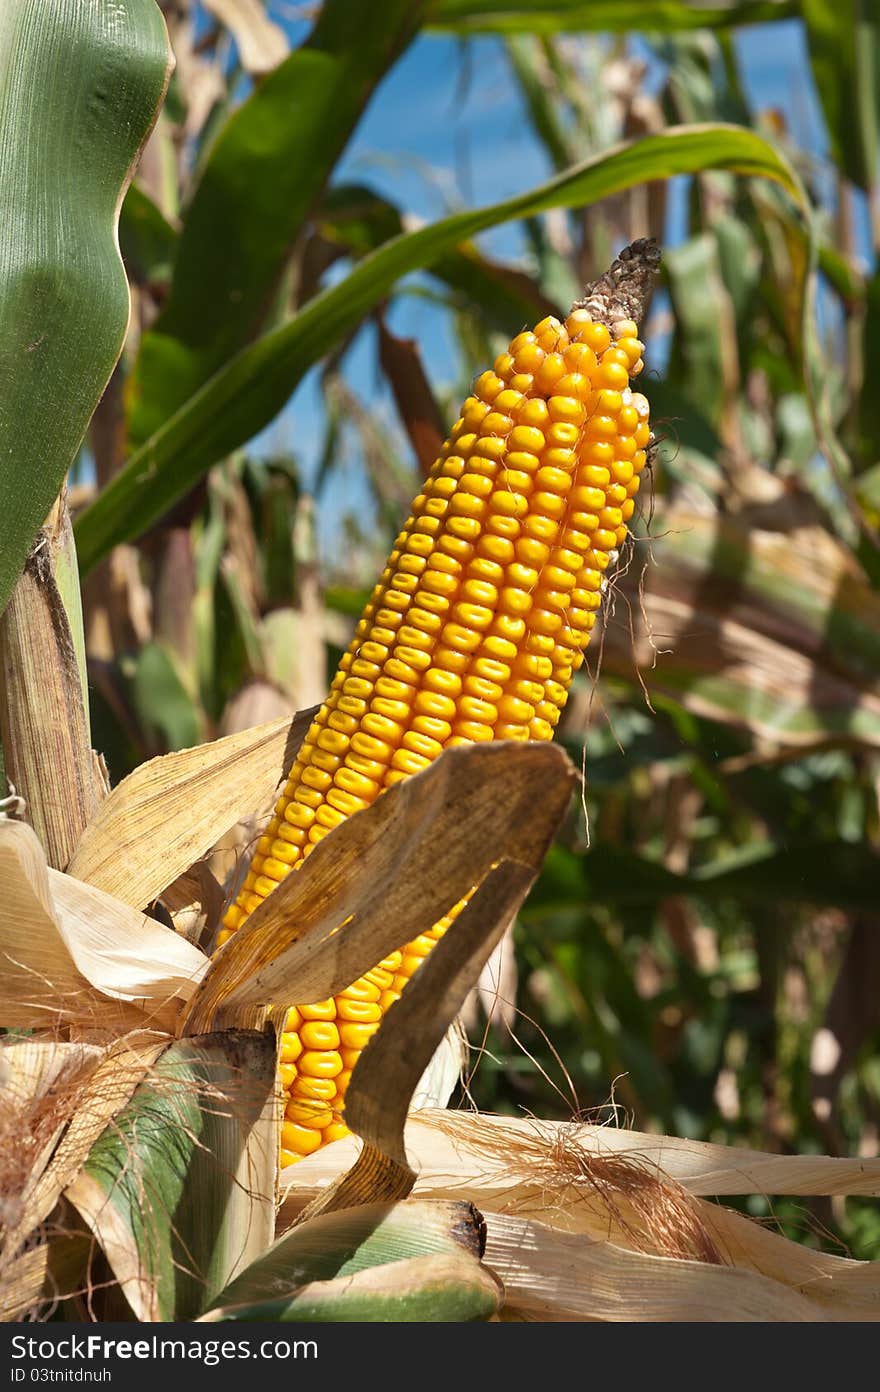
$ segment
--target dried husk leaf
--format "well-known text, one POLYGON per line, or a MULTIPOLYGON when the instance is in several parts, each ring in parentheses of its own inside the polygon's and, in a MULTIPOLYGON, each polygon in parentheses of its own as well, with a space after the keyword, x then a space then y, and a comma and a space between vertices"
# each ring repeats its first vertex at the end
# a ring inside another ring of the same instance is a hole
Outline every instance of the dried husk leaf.
MULTIPOLYGON (((610 1311, 615 1290, 623 1302, 638 1288, 638 1271, 618 1255, 625 1250, 663 1264, 644 1268, 644 1275, 695 1263, 702 1272, 726 1268, 763 1278, 777 1288, 766 1308, 790 1310, 780 1318, 875 1320, 880 1318, 880 1263, 859 1262, 806 1248, 742 1216, 693 1195, 754 1193, 817 1194, 876 1193, 880 1179, 880 1161, 774 1155, 605 1127, 425 1110, 408 1118, 404 1140, 411 1165, 416 1172, 415 1195, 437 1199, 470 1199, 492 1223, 494 1214, 537 1225, 520 1233, 519 1268, 510 1256, 497 1267, 510 1291, 532 1290, 534 1298, 509 1296, 524 1318, 753 1318, 747 1314, 713 1315, 716 1304, 694 1306, 694 1313, 676 1315, 661 1291, 654 1291, 643 1312, 633 1304, 623 1316, 580 1304, 565 1283, 569 1248, 544 1237, 543 1228, 613 1249, 610 1255, 595 1253, 576 1280, 604 1282, 610 1311), (540 1239, 547 1249, 527 1272, 533 1254, 528 1241, 540 1239), (797 1298, 783 1306, 788 1291, 797 1298)), ((351 1136, 324 1149, 282 1174, 281 1232, 348 1170, 361 1144, 351 1136)), ((756 1287, 746 1285, 731 1296, 730 1312, 752 1309, 756 1287)), ((670 1288, 669 1301, 688 1301, 691 1277, 670 1288)))
POLYGON ((74 544, 66 504, 62 498, 38 536, 0 622, 0 738, 4 751, 6 777, 25 801, 27 819, 35 829, 51 865, 61 870, 68 864, 84 828, 96 812, 104 791, 97 778, 93 760, 81 677, 70 620, 56 578, 56 568, 65 548, 74 544))
MULTIPOLYGON (((16 1207, 9 1218, 9 1230, 4 1235, 4 1255, 11 1259, 51 1214, 63 1191, 78 1173, 96 1140, 126 1104, 143 1076, 167 1046, 167 1037, 144 1034, 121 1039, 105 1052, 92 1072, 84 1079, 78 1076, 68 1077, 64 1091, 50 1100, 67 1125, 61 1140, 51 1152, 44 1146, 26 1181, 16 1193, 16 1207)), ((31 1115, 34 1103, 23 1099, 19 1113, 21 1130, 32 1124, 31 1115)))
POLYGON ((150 1010, 150 1003, 169 1006, 162 1019, 170 1019, 177 1009, 174 1003, 189 999, 208 964, 205 955, 181 936, 154 919, 128 907, 95 887, 50 869, 49 884, 56 915, 81 972, 104 995, 137 1003, 141 1009, 150 1010))
POLYGON ((270 796, 284 772, 286 755, 297 749, 314 713, 305 710, 290 720, 287 716, 204 745, 155 758, 140 766, 112 791, 85 832, 67 871, 137 909, 149 904, 218 842, 227 830, 270 796))
MULTIPOLYGON (((35 1187, 47 1167, 52 1154, 81 1097, 88 1080, 104 1056, 104 1050, 94 1045, 56 1040, 8 1036, 0 1040, 0 1255, 0 1269, 11 1256, 10 1232, 16 1232, 35 1187)), ((6 1286, 5 1270, 0 1285, 6 1286)))
POLYGON ((475 990, 469 995, 462 1012, 463 1025, 469 1034, 475 1034, 478 1029, 478 1006, 483 1012, 486 1022, 493 1022, 509 1030, 513 1030, 517 1016, 517 1007, 516 1003, 518 976, 513 934, 514 923, 510 923, 506 932, 483 967, 475 990))
MULTIPOLYGON (((365 1141, 354 1165, 302 1215, 304 1221, 320 1213, 372 1201, 406 1198, 415 1182, 415 1173, 409 1166, 404 1141, 404 1128, 413 1092, 434 1051, 478 976, 484 961, 505 930, 510 914, 520 906, 538 873, 540 861, 534 867, 504 861, 490 872, 390 1010, 358 1060, 346 1096, 345 1120, 350 1129, 365 1141)), ((565 807, 558 807, 560 821, 565 807)))
POLYGON ((349 985, 384 956, 433 926, 502 859, 537 868, 569 798, 576 775, 563 750, 551 744, 494 742, 448 750, 423 772, 387 790, 374 804, 346 819, 318 845, 300 870, 290 874, 254 912, 214 959, 187 1013, 184 1029, 195 1033, 211 1027, 222 1005, 229 1020, 239 1008, 271 1003, 284 1006, 324 999, 349 985))
POLYGON ((488 1237, 485 1263, 504 1281, 506 1316, 514 1318, 549 1321, 668 1322, 799 1322, 823 1320, 826 1316, 820 1306, 785 1286, 744 1269, 668 1258, 615 1246, 612 1242, 588 1241, 580 1234, 570 1234, 529 1219, 491 1213, 486 1215, 488 1237))
POLYGON ((206 949, 213 940, 221 919, 226 900, 223 889, 205 861, 199 861, 163 891, 162 902, 171 915, 175 930, 190 942, 206 949))
MULTIPOLYGON (((730 1196, 756 1193, 796 1195, 880 1195, 880 1159, 774 1154, 615 1127, 538 1119, 427 1111, 408 1122, 407 1143, 419 1165, 420 1180, 438 1184, 469 1171, 486 1183, 503 1187, 517 1183, 517 1168, 534 1167, 536 1151, 551 1157, 566 1149, 600 1157, 628 1156, 674 1180, 696 1196, 730 1196)), ((312 1167, 320 1157, 309 1158, 312 1167)))
POLYGON ((50 1238, 22 1253, 4 1270, 0 1290, 0 1321, 18 1321, 39 1315, 58 1300, 80 1289, 83 1272, 87 1265, 91 1239, 81 1234, 53 1234, 50 1238))
MULTIPOLYGON (((307 1209, 303 1221, 319 1213, 381 1199, 405 1198, 416 1177, 408 1164, 403 1139, 405 1120, 419 1079, 487 959, 536 878, 548 846, 566 812, 576 776, 567 758, 550 746, 523 746, 517 750, 518 775, 507 798, 496 809, 500 843, 511 856, 496 861, 391 1010, 358 1061, 346 1097, 346 1124, 366 1142, 353 1167, 307 1209), (538 768, 545 772, 540 784, 533 784, 528 803, 521 802, 538 768)), ((480 872, 479 817, 474 818, 470 801, 487 785, 472 775, 489 772, 489 762, 504 746, 454 750, 422 775, 424 799, 432 782, 442 791, 444 774, 453 779, 454 796, 442 798, 442 817, 451 823, 435 838, 434 872, 443 878, 436 861, 461 832, 466 837, 450 864, 450 873, 473 879, 480 872), (472 824, 477 833, 476 842, 466 839, 472 824), (445 759, 448 772, 439 767, 445 759)), ((400 878, 412 900, 419 901, 422 870, 417 832, 412 828, 411 860, 400 878)), ((366 926, 356 916, 346 927, 346 937, 366 926)), ((399 786, 404 793, 416 780, 399 786)), ((426 922, 436 921, 436 908, 426 922)), ((496 790, 505 775, 500 770, 496 790)))
POLYGON ((104 1050, 94 1044, 33 1037, 21 1038, 6 1036, 0 1039, 0 1097, 4 1106, 20 1107, 37 1102, 51 1092, 54 1097, 63 1099, 74 1079, 80 1079, 94 1069, 104 1055, 104 1050))
POLYGON ((468 1040, 460 1021, 456 1018, 447 1030, 416 1086, 410 1104, 410 1111, 445 1107, 462 1078, 468 1057, 468 1040))
POLYGON ((699 1200, 699 1211, 726 1263, 764 1275, 804 1295, 824 1311, 823 1318, 852 1321, 877 1321, 880 1317, 880 1261, 857 1261, 837 1255, 814 1250, 789 1240, 759 1223, 718 1205, 699 1200))
POLYGON ((0 1019, 6 1027, 55 1028, 61 1023, 112 1037, 150 1021, 158 1028, 173 1029, 180 1000, 190 995, 207 962, 203 954, 170 930, 95 889, 49 868, 35 833, 26 824, 0 819, 0 880, 5 888, 0 907, 0 1019))

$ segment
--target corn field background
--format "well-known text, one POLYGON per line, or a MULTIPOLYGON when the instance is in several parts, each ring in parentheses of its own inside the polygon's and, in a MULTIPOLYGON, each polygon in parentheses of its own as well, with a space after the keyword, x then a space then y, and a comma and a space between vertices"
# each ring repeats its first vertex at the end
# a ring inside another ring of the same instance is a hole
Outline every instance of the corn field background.
MULTIPOLYGON (((784 1154, 880 1155, 880 594, 880 413, 872 372, 880 347, 880 19, 869 0, 748 0, 726 3, 486 0, 375 0, 366 37, 357 0, 327 0, 318 14, 284 0, 160 0, 177 65, 122 210, 119 239, 134 303, 122 357, 93 417, 68 487, 81 569, 91 734, 114 784, 151 756, 201 743, 319 703, 401 521, 472 380, 525 324, 566 309, 626 242, 651 235, 663 245, 663 279, 642 333, 657 451, 631 558, 566 709, 560 739, 586 778, 532 892, 468 1004, 469 1077, 457 1100, 487 1111, 564 1120, 577 1114, 660 1133, 784 1154)), ((880 1257, 880 1215, 870 1198, 732 1199, 804 1244, 871 1260, 880 1257)), ((210 860, 217 882, 234 872, 258 830, 242 821, 210 860)), ((38 526, 58 485, 33 503, 38 526)), ((10 575, 23 561, 5 535, 10 575)), ((12 732, 1 729, 9 778, 12 732)))

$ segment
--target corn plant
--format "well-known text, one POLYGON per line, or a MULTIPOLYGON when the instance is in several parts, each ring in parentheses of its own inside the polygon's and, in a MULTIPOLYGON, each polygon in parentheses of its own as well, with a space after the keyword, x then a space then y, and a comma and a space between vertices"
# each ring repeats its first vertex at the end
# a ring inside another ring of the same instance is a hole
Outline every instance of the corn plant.
MULTIPOLYGON (((453 1025, 462 1001, 531 889, 580 780, 552 737, 630 521, 648 442, 647 402, 627 384, 643 365, 640 325, 657 252, 639 242, 593 284, 565 322, 546 316, 480 377, 417 499, 323 706, 199 744, 228 692, 189 676, 195 724, 167 722, 161 741, 193 745, 142 763, 113 788, 91 740, 80 610, 64 482, 124 344, 126 289, 116 248, 117 221, 137 152, 156 116, 170 66, 164 28, 153 0, 132 0, 122 25, 102 2, 57 16, 33 0, 14 0, 3 19, 0 100, 4 129, 46 137, 42 160, 24 159, 25 137, 3 144, 12 233, 0 280, 12 351, 0 379, 16 386, 2 420, 3 567, 0 572, 1 733, 9 794, 0 819, 3 1127, 20 1141, 4 1146, 2 1285, 7 1316, 60 1310, 65 1319, 414 1319, 690 1317, 767 1318, 865 1317, 877 1303, 873 1269, 824 1256, 822 1294, 806 1294, 802 1249, 698 1197, 756 1191, 835 1195, 876 1191, 877 1162, 777 1157, 674 1144, 661 1163, 648 1136, 445 1114, 461 1061, 453 1025), (222 885, 205 863, 231 830, 281 798, 243 877, 235 863, 222 885), (71 186, 51 157, 72 136, 107 157, 71 186), (33 115, 51 87, 51 121, 33 115), (61 52, 68 81, 54 84, 61 52)), ((143 732, 150 723, 152 681, 177 676, 211 629, 218 556, 235 531, 210 532, 212 501, 255 515, 273 480, 238 458, 210 479, 208 500, 187 495, 278 411, 302 373, 350 336, 408 270, 432 265, 461 284, 478 260, 468 239, 500 221, 608 196, 677 173, 724 168, 773 178, 798 207, 802 297, 814 242, 800 179, 765 139, 739 126, 684 126, 601 153, 512 201, 450 216, 428 227, 360 242, 347 275, 325 287, 297 261, 314 219, 334 202, 323 188, 367 99, 420 24, 466 22, 461 5, 377 4, 364 35, 362 7, 326 0, 307 43, 291 54, 270 25, 235 36, 259 81, 201 147, 179 232, 140 188, 122 216, 130 261, 174 263, 161 306, 140 286, 137 323, 100 409, 117 422, 103 457, 93 428, 97 488, 76 522, 81 567, 89 572, 155 526, 154 595, 189 566, 202 613, 194 642, 170 607, 162 647, 138 653, 143 732)), ((252 674, 273 647, 272 617, 244 597, 256 568, 240 551, 225 580, 252 674)), ((272 585, 292 579, 291 550, 282 543, 272 585)), ((815 344, 808 342, 804 369, 815 387, 815 344)))

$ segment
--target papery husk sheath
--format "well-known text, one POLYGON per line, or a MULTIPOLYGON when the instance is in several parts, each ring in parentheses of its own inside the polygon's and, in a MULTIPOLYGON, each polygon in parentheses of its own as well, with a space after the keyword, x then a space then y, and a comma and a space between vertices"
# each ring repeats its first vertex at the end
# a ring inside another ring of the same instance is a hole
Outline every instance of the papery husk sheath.
POLYGON ((35 540, 24 569, 0 621, 0 729, 6 778, 24 802, 24 817, 36 831, 52 868, 65 869, 85 828, 108 790, 102 765, 91 747, 83 668, 82 617, 77 602, 69 602, 76 589, 64 582, 75 566, 72 529, 63 493, 35 540))

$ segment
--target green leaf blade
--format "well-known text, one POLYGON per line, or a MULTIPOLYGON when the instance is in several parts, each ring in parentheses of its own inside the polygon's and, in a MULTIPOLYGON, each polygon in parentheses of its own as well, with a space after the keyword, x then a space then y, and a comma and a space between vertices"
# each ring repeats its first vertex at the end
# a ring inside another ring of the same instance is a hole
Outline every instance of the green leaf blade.
POLYGON ((162 16, 152 0, 131 0, 123 7, 84 5, 67 0, 48 6, 37 0, 9 0, 0 14, 0 182, 4 220, 0 257, 0 611, 5 606, 35 536, 61 486, 121 350, 129 315, 128 288, 116 241, 119 206, 138 151, 152 125, 168 76, 168 48, 162 16))
POLYGON ((327 0, 307 41, 269 74, 227 121, 210 152, 187 215, 179 243, 170 295, 153 332, 146 336, 132 388, 131 433, 137 443, 146 439, 237 350, 254 336, 298 236, 378 82, 415 33, 419 7, 408 0, 374 0, 366 16, 360 0, 327 0))
POLYGON ((618 147, 510 200, 450 216, 433 225, 397 237, 363 259, 344 280, 316 296, 291 322, 242 351, 220 371, 145 444, 78 521, 77 541, 82 570, 87 572, 114 544, 137 536, 181 498, 213 462, 260 431, 281 410, 303 375, 372 310, 404 274, 433 265, 461 243, 498 224, 563 206, 581 206, 650 180, 712 168, 727 168, 748 176, 774 179, 802 207, 804 198, 798 179, 784 158, 762 138, 742 128, 720 124, 678 128, 618 147))
POLYGON ((268 1246, 274 1223, 274 1198, 278 1137, 275 1115, 275 1045, 272 1033, 230 1031, 172 1043, 113 1124, 102 1135, 66 1195, 93 1232, 138 1319, 184 1319, 196 1317, 239 1269, 268 1246))
POLYGON ((690 0, 561 0, 548 4, 535 0, 433 0, 427 23, 433 28, 465 34, 488 33, 549 35, 568 32, 644 32, 667 33, 685 32, 703 28, 715 30, 798 17, 798 0, 740 0, 708 6, 692 4, 690 0))

